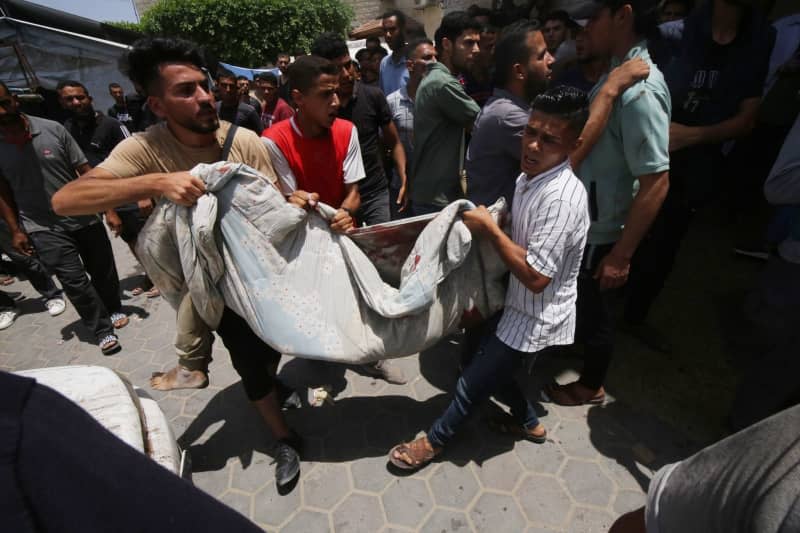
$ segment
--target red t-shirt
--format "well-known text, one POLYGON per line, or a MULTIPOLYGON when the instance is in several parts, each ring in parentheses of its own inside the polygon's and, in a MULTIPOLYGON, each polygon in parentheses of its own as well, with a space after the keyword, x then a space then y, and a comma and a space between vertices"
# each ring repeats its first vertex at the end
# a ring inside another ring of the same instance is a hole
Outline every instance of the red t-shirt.
POLYGON ((279 122, 289 119, 294 115, 294 111, 290 105, 285 102, 282 98, 278 98, 275 105, 272 109, 266 109, 261 113, 261 117, 263 125, 267 129, 279 122))
POLYGON ((333 207, 339 207, 345 197, 345 183, 352 183, 364 178, 363 166, 353 124, 348 121, 336 118, 327 136, 312 138, 303 136, 293 120, 282 121, 265 130, 262 136, 270 140, 279 153, 269 146, 275 168, 284 184, 297 189, 319 194, 321 201, 333 207), (291 176, 283 169, 287 165, 291 176), (296 182, 289 185, 292 178, 296 182))

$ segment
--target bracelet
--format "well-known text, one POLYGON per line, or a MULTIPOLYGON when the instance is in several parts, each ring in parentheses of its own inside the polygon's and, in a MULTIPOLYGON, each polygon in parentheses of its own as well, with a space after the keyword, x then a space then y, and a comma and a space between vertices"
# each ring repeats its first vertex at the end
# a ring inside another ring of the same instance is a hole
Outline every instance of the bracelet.
POLYGON ((340 209, 345 211, 350 217, 353 217, 353 212, 349 208, 341 206, 340 209))

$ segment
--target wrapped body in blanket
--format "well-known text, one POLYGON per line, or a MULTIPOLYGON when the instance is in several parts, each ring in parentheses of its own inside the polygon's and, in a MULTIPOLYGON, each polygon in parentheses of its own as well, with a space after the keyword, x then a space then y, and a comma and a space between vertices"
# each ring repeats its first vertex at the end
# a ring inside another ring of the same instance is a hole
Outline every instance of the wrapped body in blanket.
MULTIPOLYGON (((489 317, 503 306, 505 267, 490 245, 473 240, 458 213, 474 206, 466 200, 455 202, 436 215, 361 229, 346 237, 330 232, 327 221, 336 210, 321 203, 315 213, 292 206, 271 183, 245 164, 218 163, 196 166, 191 172, 205 181, 208 192, 191 209, 167 202, 159 204, 138 238, 138 253, 146 272, 176 310, 187 289, 204 322, 215 329, 226 304, 241 316, 264 341, 286 355, 345 363, 362 363, 414 354, 430 346, 460 327, 463 318, 489 317)), ((499 218, 506 210, 502 201, 492 207, 499 218)))

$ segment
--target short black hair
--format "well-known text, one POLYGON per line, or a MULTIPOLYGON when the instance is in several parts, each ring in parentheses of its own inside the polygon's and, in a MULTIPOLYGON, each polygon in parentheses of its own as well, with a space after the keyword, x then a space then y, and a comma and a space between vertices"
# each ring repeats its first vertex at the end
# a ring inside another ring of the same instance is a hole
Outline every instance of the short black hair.
POLYGON ((417 37, 408 43, 405 49, 405 56, 407 60, 411 60, 418 47, 423 44, 427 44, 433 46, 433 41, 426 37, 417 37))
POLYGON ((526 65, 532 52, 526 43, 529 33, 538 31, 536 24, 526 20, 521 20, 510 25, 503 29, 496 44, 494 55, 495 60, 494 83, 496 87, 504 87, 508 81, 513 65, 518 63, 526 65))
POLYGON ((120 84, 116 82, 112 82, 108 84, 108 89, 110 90, 113 88, 122 88, 120 84))
POLYGON ((78 81, 72 80, 62 80, 58 82, 56 87, 56 91, 60 91, 66 87, 80 87, 88 97, 89 92, 85 85, 78 81))
POLYGON ((311 54, 317 56, 330 60, 333 60, 349 54, 349 50, 345 41, 341 35, 333 32, 326 32, 319 35, 314 41, 311 48, 311 54))
POLYGON ((377 43, 380 48, 380 38, 376 36, 370 36, 365 39, 365 41, 368 45, 371 41, 373 43, 377 43))
POLYGON ((339 72, 339 68, 331 61, 322 57, 313 55, 311 56, 302 56, 289 66, 287 73, 290 91, 296 89, 301 92, 305 92, 314 86, 320 76, 325 74, 333 76, 338 76, 339 72))
POLYGON ((555 10, 547 13, 542 20, 542 25, 546 24, 549 21, 559 21, 563 23, 567 27, 571 26, 572 20, 569 14, 564 10, 555 10))
POLYGON ((2 88, 5 92, 7 94, 13 97, 13 93, 10 90, 6 83, 1 80, 0 81, 0 88, 2 88))
POLYGON ((406 15, 402 12, 396 9, 392 9, 394 10, 389 10, 383 13, 377 20, 381 20, 393 17, 397 18, 397 24, 401 29, 405 29, 407 22, 406 15))
POLYGON ((472 4, 467 8, 466 12, 469 16, 473 18, 482 17, 491 17, 493 12, 490 9, 479 6, 476 4, 472 4))
POLYGON ((286 52, 279 52, 276 56, 276 61, 277 63, 277 59, 281 57, 285 57, 290 59, 290 54, 286 52))
POLYGON ((140 88, 148 96, 157 92, 157 84, 160 80, 160 65, 170 63, 189 63, 204 71, 207 66, 204 52, 194 43, 183 39, 162 37, 151 37, 138 40, 134 42, 129 51, 123 57, 120 65, 122 72, 126 73, 133 83, 140 88))
POLYGON ((584 127, 589 116, 589 103, 587 95, 584 91, 570 86, 561 85, 549 89, 543 93, 539 94, 532 102, 531 111, 537 111, 566 120, 573 132, 580 134, 584 127))
POLYGON ((631 6, 634 16, 634 32, 638 37, 653 38, 659 35, 658 27, 662 3, 661 0, 600 0, 601 5, 609 8, 612 13, 615 13, 627 4, 631 6))
POLYGON ((216 73, 216 79, 218 80, 224 78, 230 78, 236 80, 237 78, 235 74, 229 70, 224 68, 219 68, 216 73))
POLYGON ((434 39, 437 50, 441 51, 443 38, 446 38, 453 43, 465 31, 470 30, 480 32, 482 28, 481 24, 473 19, 464 11, 455 11, 447 14, 443 17, 439 27, 436 31, 434 39))
POLYGON ((277 76, 271 72, 261 72, 254 75, 255 80, 262 80, 273 84, 277 87, 278 81, 277 76))
POLYGON ((238 81, 243 80, 250 81, 250 79, 243 75, 240 75, 236 77, 237 82, 238 81))

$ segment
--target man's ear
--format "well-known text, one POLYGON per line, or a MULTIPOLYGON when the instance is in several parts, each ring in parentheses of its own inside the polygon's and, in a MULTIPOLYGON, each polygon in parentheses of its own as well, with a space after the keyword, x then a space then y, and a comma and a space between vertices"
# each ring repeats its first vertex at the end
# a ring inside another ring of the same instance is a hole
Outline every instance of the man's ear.
POLYGON ((290 95, 295 107, 300 108, 303 100, 304 95, 303 94, 300 90, 296 89, 292 89, 290 95))
POLYGON ((512 67, 513 77, 516 80, 525 80, 527 76, 527 70, 523 64, 519 63, 515 63, 512 67))
POLYGON ((453 44, 453 43, 449 38, 445 37, 443 37, 441 42, 442 46, 442 54, 443 56, 446 51, 448 54, 452 54, 453 44))

